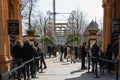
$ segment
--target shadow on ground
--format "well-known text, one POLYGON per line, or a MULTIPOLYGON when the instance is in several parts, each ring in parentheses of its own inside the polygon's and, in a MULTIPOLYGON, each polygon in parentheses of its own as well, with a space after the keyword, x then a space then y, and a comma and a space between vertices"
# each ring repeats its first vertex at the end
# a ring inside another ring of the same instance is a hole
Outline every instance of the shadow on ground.
MULTIPOLYGON (((115 75, 111 74, 100 75, 99 73, 100 77, 101 78, 96 78, 96 75, 95 74, 86 72, 87 73, 84 73, 77 77, 71 78, 67 78, 64 80, 116 80, 116 75, 114 74, 115 75)), ((79 72, 83 72, 85 70, 78 70, 70 72, 70 74, 77 74, 79 72)), ((119 79, 117 80, 120 80, 120 76, 119 79)))

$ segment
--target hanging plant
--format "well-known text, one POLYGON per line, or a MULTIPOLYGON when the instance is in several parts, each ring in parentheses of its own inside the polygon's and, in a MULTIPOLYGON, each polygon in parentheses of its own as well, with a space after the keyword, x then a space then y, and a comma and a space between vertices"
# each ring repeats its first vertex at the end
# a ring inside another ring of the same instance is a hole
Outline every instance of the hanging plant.
POLYGON ((53 45, 54 45, 54 41, 49 37, 47 36, 43 39, 46 39, 44 40, 48 42, 53 45))
POLYGON ((26 30, 27 35, 34 35, 36 31, 35 29, 30 29, 26 30))

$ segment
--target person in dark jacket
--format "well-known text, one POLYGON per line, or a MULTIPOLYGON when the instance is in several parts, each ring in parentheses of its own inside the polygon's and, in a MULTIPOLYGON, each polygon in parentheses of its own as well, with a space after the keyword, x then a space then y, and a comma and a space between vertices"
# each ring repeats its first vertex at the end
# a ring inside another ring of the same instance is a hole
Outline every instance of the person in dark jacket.
MULTIPOLYGON (((23 58, 24 62, 28 61, 34 58, 34 52, 35 54, 34 48, 30 45, 30 41, 28 39, 24 42, 23 49, 24 57, 23 58)), ((31 78, 34 78, 35 76, 33 69, 33 61, 32 61, 28 63, 27 63, 25 68, 27 72, 27 76, 29 80, 30 78, 30 72, 31 74, 31 78)), ((25 76, 25 73, 24 74, 25 76)), ((26 79, 26 76, 25 77, 26 79)))
MULTIPOLYGON (((13 58, 15 61, 14 65, 20 66, 23 62, 23 57, 22 48, 22 44, 20 40, 16 40, 18 41, 15 41, 15 43, 13 47, 13 58)), ((18 70, 17 79, 20 80, 21 80, 20 77, 20 76, 22 69, 20 69, 18 70)))
POLYGON ((64 46, 61 46, 60 49, 60 53, 61 51, 60 56, 60 61, 63 61, 62 57, 64 52, 64 46))
POLYGON ((67 52, 67 46, 65 46, 64 49, 64 57, 66 60, 67 52))
POLYGON ((99 56, 99 48, 97 44, 95 43, 94 43, 91 49, 92 57, 95 57, 93 58, 92 59, 92 72, 94 72, 95 66, 95 64, 97 64, 99 56))
MULTIPOLYGON (((106 52, 105 56, 106 54, 106 59, 108 60, 112 60, 112 53, 113 53, 111 44, 108 44, 107 47, 106 52)), ((107 62, 107 65, 108 73, 111 73, 112 67, 113 67, 111 62, 107 62)))
POLYGON ((78 47, 76 46, 74 47, 75 53, 75 59, 79 58, 78 57, 78 47))
POLYGON ((47 52, 49 56, 50 59, 51 57, 52 51, 52 47, 50 46, 47 47, 47 52))
POLYGON ((81 48, 81 58, 82 60, 81 69, 86 69, 85 63, 85 59, 87 55, 86 44, 85 42, 84 42, 81 48))
POLYGON ((41 57, 40 60, 40 68, 42 68, 42 63, 44 66, 43 70, 44 69, 48 68, 47 67, 47 66, 45 62, 44 55, 40 47, 37 47, 37 51, 41 57))

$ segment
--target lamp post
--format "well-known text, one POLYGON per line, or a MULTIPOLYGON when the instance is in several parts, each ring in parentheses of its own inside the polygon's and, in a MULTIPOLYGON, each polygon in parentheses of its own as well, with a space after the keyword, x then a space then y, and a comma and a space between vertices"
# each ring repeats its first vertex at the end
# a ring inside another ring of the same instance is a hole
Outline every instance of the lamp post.
MULTIPOLYGON (((79 24, 78 23, 78 18, 75 17, 76 13, 76 11, 74 9, 71 13, 72 19, 72 24, 73 24, 73 20, 77 21, 76 22, 76 30, 74 27, 74 37, 76 34, 76 32, 77 34, 79 30, 78 29, 79 24)), ((75 45, 75 40, 74 42, 74 47, 75 45)), ((72 25, 72 26, 73 26, 74 25, 72 25)))
MULTIPOLYGON (((44 39, 45 35, 46 36, 48 32, 46 31, 48 31, 47 28, 48 30, 47 25, 47 21, 49 20, 48 24, 49 23, 50 23, 51 16, 46 17, 48 18, 44 17, 44 28, 43 29, 44 33, 43 38, 44 39)), ((45 59, 46 57, 46 51, 45 40, 44 41, 43 39, 43 43, 44 50, 43 51, 45 55, 45 59)))
POLYGON ((54 31, 55 33, 55 27, 56 19, 55 14, 56 16, 56 12, 51 13, 53 12, 50 11, 47 11, 47 15, 51 16, 53 13, 53 21, 54 31))
POLYGON ((76 15, 76 11, 74 9, 71 13, 73 18, 76 20, 77 26, 76 32, 78 33, 79 29, 78 31, 79 24, 78 23, 78 18, 77 18, 73 15, 76 15))

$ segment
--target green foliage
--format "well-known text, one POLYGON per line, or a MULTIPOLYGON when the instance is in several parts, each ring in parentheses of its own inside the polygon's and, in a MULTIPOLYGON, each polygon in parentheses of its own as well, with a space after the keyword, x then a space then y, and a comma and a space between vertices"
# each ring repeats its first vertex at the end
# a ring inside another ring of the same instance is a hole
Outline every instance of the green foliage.
POLYGON ((66 41, 65 45, 66 43, 66 45, 72 43, 72 42, 80 40, 80 37, 78 36, 76 36, 71 38, 67 41, 66 41))
POLYGON ((54 42, 50 37, 46 36, 44 38, 45 41, 53 45, 54 45, 54 42))
POLYGON ((27 31, 26 29, 26 33, 29 35, 34 35, 36 31, 35 29, 28 29, 27 31))

